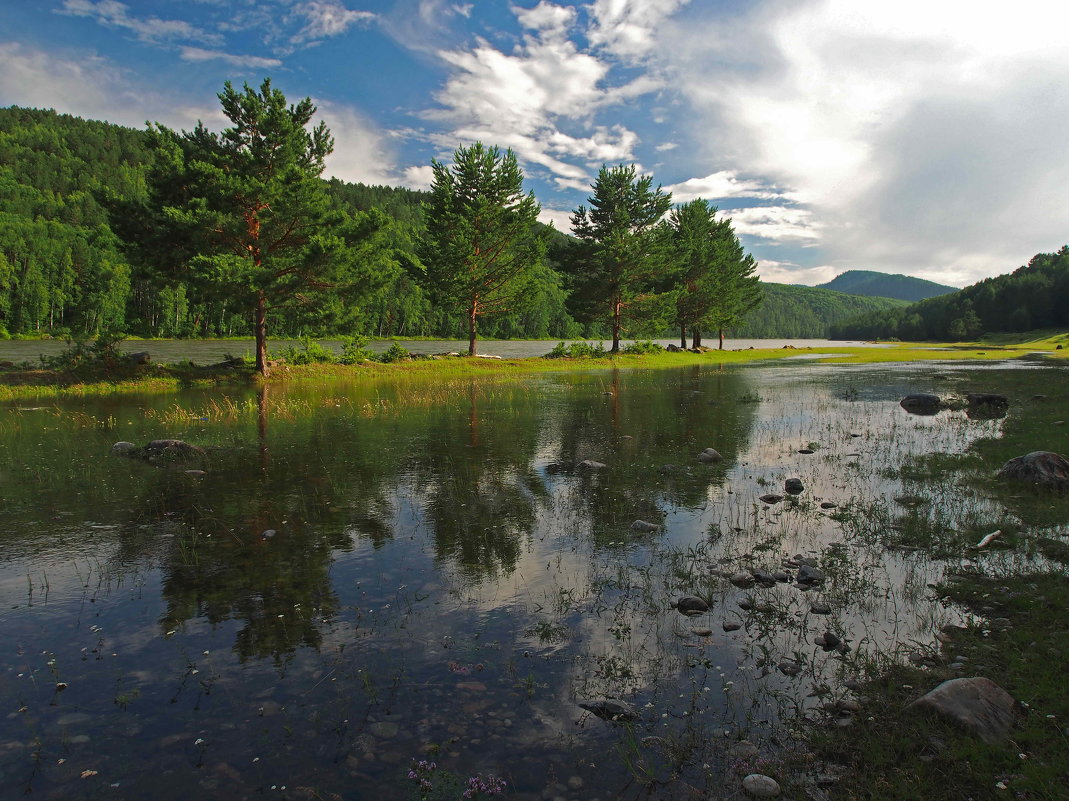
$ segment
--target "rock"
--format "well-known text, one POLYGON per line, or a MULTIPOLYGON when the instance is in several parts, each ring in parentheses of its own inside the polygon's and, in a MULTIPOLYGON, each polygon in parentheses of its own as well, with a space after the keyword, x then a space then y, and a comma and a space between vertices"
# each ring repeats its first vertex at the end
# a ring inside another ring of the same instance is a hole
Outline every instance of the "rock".
POLYGON ((755 797, 764 798, 776 797, 780 795, 781 791, 780 787, 776 781, 770 777, 760 774, 748 774, 742 781, 743 789, 749 794, 755 797))
POLYGON ((811 613, 821 615, 827 615, 831 614, 832 610, 831 606, 829 604, 821 602, 813 602, 810 608, 811 613))
POLYGON ((745 611, 749 611, 754 609, 754 601, 749 598, 742 598, 738 603, 739 608, 745 611))
POLYGON ((742 627, 740 623, 732 621, 725 621, 722 623, 722 627, 725 632, 732 632, 738 630, 742 627))
POLYGON ((801 448, 803 449, 798 449, 797 453, 805 455, 810 455, 815 453, 814 449, 806 448, 801 448))
POLYGON ((773 573, 772 575, 775 580, 780 583, 786 583, 791 581, 792 579, 791 575, 785 571, 781 570, 773 573))
POLYGON ((800 494, 805 489, 800 478, 788 478, 785 482, 784 487, 786 493, 794 495, 800 494))
POLYGON ((700 629, 693 629, 692 632, 695 635, 701 637, 708 637, 712 635, 712 630, 707 628, 702 628, 700 629))
POLYGON ((167 461, 176 462, 204 458, 205 452, 200 448, 178 439, 160 439, 149 442, 141 452, 145 459, 156 461, 167 461))
POLYGON ((1035 451, 1007 461, 998 472, 997 477, 1030 484, 1035 486, 1060 490, 1069 488, 1069 461, 1057 453, 1046 451, 1035 451))
POLYGON ((807 585, 811 584, 822 583, 825 579, 825 573, 819 569, 808 564, 803 563, 799 567, 796 579, 799 584, 807 585))
POLYGON ((1009 399, 1003 395, 987 393, 977 393, 966 395, 966 414, 971 419, 996 419, 1005 417, 1009 406, 1009 399))
POLYGON ((598 470, 606 468, 606 464, 591 459, 587 459, 579 463, 579 467, 586 468, 592 470, 598 470))
POLYGON ((699 462, 706 463, 716 463, 722 461, 723 457, 719 452, 712 448, 707 448, 697 455, 697 459, 699 462))
POLYGON ((774 494, 766 494, 759 497, 759 499, 764 503, 771 505, 778 503, 783 500, 783 496, 774 494))
POLYGON ((826 632, 815 639, 815 644, 819 645, 824 651, 829 652, 837 649, 842 643, 841 639, 835 634, 831 632, 826 632))
POLYGON ((1015 701, 1006 691, 985 677, 948 679, 906 708, 932 712, 956 723, 990 744, 1001 742, 1009 736, 1014 720, 1015 701))
POLYGON ((140 455, 140 448, 133 443, 124 441, 120 441, 113 444, 111 451, 113 455, 132 457, 135 456, 140 455))
POLYGON ((755 582, 755 577, 749 573, 740 571, 740 572, 733 574, 729 579, 730 583, 739 588, 749 588, 753 586, 755 582))
POLYGON ((933 415, 939 412, 943 407, 942 400, 938 395, 927 393, 915 393, 907 396, 900 401, 900 406, 908 412, 912 414, 921 415, 933 415))
POLYGON ((792 660, 784 659, 777 664, 777 668, 784 674, 791 677, 798 675, 803 670, 803 666, 799 663, 792 660))
POLYGON ((652 533, 660 530, 661 526, 656 524, 641 520, 635 520, 629 528, 633 531, 643 533, 652 533))
POLYGON ((741 761, 753 759, 759 755, 759 749, 754 744, 746 740, 742 740, 727 749, 726 755, 731 759, 741 761))
POLYGON ((820 504, 820 508, 823 509, 828 510, 832 509, 837 508, 837 504, 833 502, 829 502, 825 501, 820 504))
POLYGON ((675 604, 675 608, 682 614, 689 616, 701 614, 708 611, 709 605, 703 599, 693 596, 683 596, 675 604))
POLYGON ((133 353, 127 354, 127 361, 133 365, 145 365, 151 362, 150 352, 146 351, 133 353))
POLYGON ((766 587, 774 586, 777 582, 777 578, 773 574, 761 569, 754 569, 752 572, 753 579, 759 584, 766 587))
POLYGON ((634 708, 625 702, 613 699, 601 699, 588 702, 579 702, 579 706, 597 717, 610 722, 629 722, 637 719, 638 715, 634 708))

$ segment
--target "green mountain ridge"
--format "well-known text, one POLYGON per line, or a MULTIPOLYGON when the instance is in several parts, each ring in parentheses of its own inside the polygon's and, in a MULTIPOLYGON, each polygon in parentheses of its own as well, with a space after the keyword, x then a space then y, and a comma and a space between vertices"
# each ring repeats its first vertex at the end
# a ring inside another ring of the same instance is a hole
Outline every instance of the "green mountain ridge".
POLYGON ((958 288, 940 284, 927 280, 899 274, 890 274, 876 271, 860 270, 849 270, 837 276, 830 281, 816 287, 859 296, 890 298, 913 302, 956 292, 958 288))

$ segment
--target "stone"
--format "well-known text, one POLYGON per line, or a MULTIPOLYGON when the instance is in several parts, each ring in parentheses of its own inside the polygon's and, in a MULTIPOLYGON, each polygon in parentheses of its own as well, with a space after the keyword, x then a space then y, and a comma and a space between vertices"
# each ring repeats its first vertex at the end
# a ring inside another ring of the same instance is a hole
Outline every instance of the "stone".
POLYGON ((799 584, 806 585, 820 583, 825 580, 825 573, 819 569, 803 562, 799 567, 796 579, 799 584))
POLYGON ((825 632, 824 634, 820 635, 815 639, 815 643, 825 650, 827 652, 834 650, 842 643, 841 639, 835 634, 831 632, 825 632))
POLYGON ((914 393, 907 396, 900 401, 900 406, 908 412, 912 414, 921 415, 933 415, 939 412, 943 407, 941 398, 937 395, 929 393, 914 393))
POLYGON ((204 458, 205 452, 200 448, 178 439, 160 439, 151 441, 142 449, 141 453, 147 460, 176 462, 204 458))
POLYGON ((800 478, 788 478, 785 482, 784 487, 786 493, 794 495, 800 494, 805 489, 800 478))
POLYGON ((708 611, 709 605, 703 599, 693 596, 682 596, 675 604, 675 608, 682 614, 689 616, 701 614, 708 611))
POLYGON ((657 524, 641 520, 636 520, 631 524, 630 529, 633 531, 641 533, 651 533, 659 531, 661 526, 657 524))
POLYGON ((820 507, 822 509, 828 510, 837 508, 837 504, 833 502, 824 501, 826 502, 821 502, 820 507))
POLYGON ((612 722, 629 722, 637 719, 638 715, 634 708, 625 702, 613 699, 601 699, 588 702, 580 702, 578 706, 604 720, 612 722))
POLYGON ((791 575, 785 571, 781 570, 775 572, 772 574, 776 581, 780 583, 786 583, 791 581, 792 579, 791 575))
POLYGON ((598 470, 606 468, 606 464, 591 459, 587 459, 579 463, 579 467, 586 468, 592 470, 598 470))
POLYGON ((712 630, 707 628, 701 628, 699 629, 693 629, 692 632, 695 635, 701 637, 708 637, 712 635, 712 630))
POLYGON ((742 627, 740 623, 732 621, 725 621, 722 623, 722 627, 725 632, 732 632, 738 630, 742 627))
POLYGON ((803 670, 803 666, 799 663, 791 660, 784 659, 777 664, 777 668, 784 674, 792 677, 799 674, 803 670))
POLYGON ((749 794, 755 797, 762 798, 770 798, 779 796, 781 792, 779 784, 773 778, 757 773, 747 775, 742 782, 743 789, 749 794))
POLYGON ((832 610, 831 606, 829 604, 821 602, 813 602, 810 608, 811 613, 819 615, 827 615, 831 614, 832 610))
POLYGON ((909 705, 908 709, 927 711, 952 721, 989 744, 996 744, 1008 738, 1013 726, 1016 703, 1008 693, 992 681, 984 677, 955 678, 944 682, 909 705))
POLYGON ((131 353, 126 356, 128 362, 133 365, 148 365, 151 361, 151 357, 149 351, 140 351, 142 352, 131 353))
POLYGON ((120 441, 113 444, 111 451, 113 455, 132 457, 140 454, 140 448, 133 443, 124 441, 120 441))
POLYGON ((775 494, 766 494, 759 497, 759 499, 764 503, 771 505, 778 503, 783 500, 783 496, 775 494))
POLYGON ((759 755, 759 749, 752 742, 743 740, 736 743, 726 751, 728 758, 741 761, 753 759, 759 755))
POLYGON ((754 569, 752 572, 753 579, 759 584, 766 587, 771 587, 777 583, 777 579, 773 574, 761 569, 754 569))
POLYGON ((1061 490, 1069 488, 1069 461, 1059 454, 1047 451, 1035 451, 1007 461, 998 472, 996 477, 1034 485, 1032 486, 1061 490))
POLYGON ((712 448, 707 448, 697 455, 697 460, 702 463, 717 463, 723 460, 723 456, 719 452, 712 448))
POLYGON ((752 574, 742 571, 734 574, 729 578, 730 583, 739 588, 749 588, 753 586, 755 582, 755 578, 752 574))

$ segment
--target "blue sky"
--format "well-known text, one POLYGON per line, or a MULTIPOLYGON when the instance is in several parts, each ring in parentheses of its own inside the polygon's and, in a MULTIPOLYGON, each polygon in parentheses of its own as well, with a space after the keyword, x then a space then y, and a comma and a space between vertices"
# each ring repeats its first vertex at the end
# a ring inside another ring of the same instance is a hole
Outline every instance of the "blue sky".
POLYGON ((337 146, 326 171, 345 180, 426 188, 431 158, 446 160, 457 146, 477 140, 514 149, 543 208, 543 218, 563 230, 602 164, 635 163, 681 201, 704 196, 728 213, 766 280, 816 284, 850 268, 898 272, 960 286, 1016 268, 1036 252, 1053 251, 1069 240, 1069 48, 1064 42, 1069 7, 1044 1, 930 0, 593 0, 587 3, 471 0, 0 0, 0 104, 39 107, 140 127, 149 120, 188 130, 199 119, 216 129, 224 125, 216 97, 225 80, 256 85, 267 76, 294 101, 310 95, 334 134, 337 146))

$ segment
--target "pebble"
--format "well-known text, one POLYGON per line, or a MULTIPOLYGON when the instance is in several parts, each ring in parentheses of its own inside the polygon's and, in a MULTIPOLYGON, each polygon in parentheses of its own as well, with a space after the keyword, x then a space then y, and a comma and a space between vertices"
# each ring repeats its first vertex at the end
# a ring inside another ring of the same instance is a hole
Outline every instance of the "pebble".
POLYGON ((831 606, 826 603, 820 602, 815 602, 811 605, 810 610, 813 614, 824 615, 829 615, 832 611, 831 606))
POLYGON ((748 588, 753 586, 756 579, 752 574, 741 571, 732 575, 729 580, 735 586, 742 588, 748 588))
POLYGON ((707 628, 702 628, 698 629, 692 629, 693 634, 700 637, 707 637, 712 635, 712 630, 707 628))
POLYGON ((742 784, 743 789, 751 795, 756 797, 767 798, 776 797, 780 795, 781 791, 779 784, 772 778, 761 774, 750 774, 743 778, 742 784))
POLYGON ((726 621, 722 625, 724 632, 729 632, 735 631, 741 628, 741 624, 736 622, 726 621))

